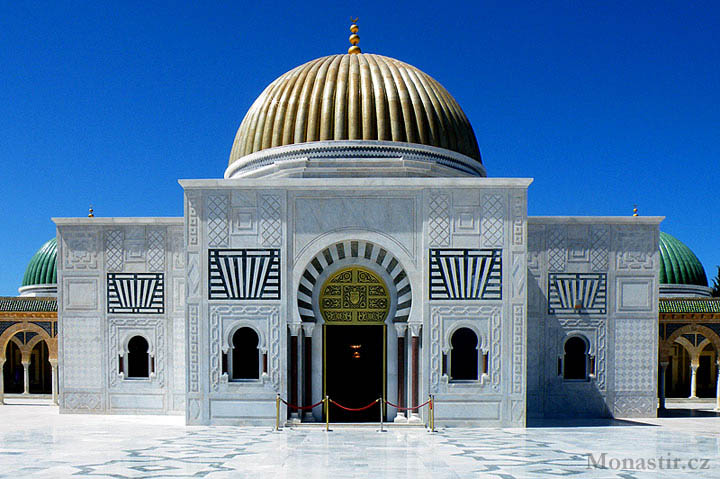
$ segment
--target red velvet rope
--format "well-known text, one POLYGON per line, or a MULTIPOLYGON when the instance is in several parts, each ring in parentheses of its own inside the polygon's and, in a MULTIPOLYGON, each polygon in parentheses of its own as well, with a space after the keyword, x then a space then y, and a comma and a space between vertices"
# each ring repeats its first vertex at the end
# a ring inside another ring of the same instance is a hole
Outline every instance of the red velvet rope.
POLYGON ((373 406, 381 400, 377 399, 372 402, 366 406, 361 408, 350 408, 343 406, 331 399, 330 398, 330 402, 344 410, 349 411, 361 411, 366 410, 373 406))
POLYGON ((280 401, 282 402, 290 408, 294 409, 303 410, 307 410, 312 409, 317 406, 323 403, 324 399, 312 405, 308 406, 300 406, 288 403, 283 399, 281 397, 280 401))
POLYGON ((429 400, 422 404, 414 407, 402 407, 394 404, 387 400, 384 401, 390 406, 394 407, 400 411, 415 410, 416 410, 430 403, 430 400, 429 400))

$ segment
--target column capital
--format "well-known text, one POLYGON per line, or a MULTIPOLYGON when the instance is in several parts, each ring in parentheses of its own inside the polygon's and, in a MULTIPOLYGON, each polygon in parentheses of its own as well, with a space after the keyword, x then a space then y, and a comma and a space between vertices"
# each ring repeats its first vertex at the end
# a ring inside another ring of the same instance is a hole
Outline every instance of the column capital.
POLYGON ((392 324, 394 325, 398 338, 399 337, 404 337, 407 329, 408 327, 407 323, 403 322, 397 322, 392 324))
POLYGON ((422 326, 422 323, 408 323, 408 326, 413 337, 419 337, 422 326))
POLYGON ((669 361, 660 361, 659 363, 661 367, 665 368, 669 365, 669 361))
POLYGON ((24 361, 26 360, 22 360, 21 363, 24 367, 29 367, 30 365, 30 360, 24 361))
POLYGON ((303 322, 302 324, 302 328, 305 336, 308 337, 312 337, 314 329, 316 323, 312 322, 303 322))
POLYGON ((695 363, 691 363, 691 365, 690 366, 692 371, 694 372, 698 369, 699 365, 700 364, 695 363))
POLYGON ((294 337, 298 336, 302 325, 301 323, 297 323, 293 322, 294 323, 288 323, 288 327, 292 336, 294 337))

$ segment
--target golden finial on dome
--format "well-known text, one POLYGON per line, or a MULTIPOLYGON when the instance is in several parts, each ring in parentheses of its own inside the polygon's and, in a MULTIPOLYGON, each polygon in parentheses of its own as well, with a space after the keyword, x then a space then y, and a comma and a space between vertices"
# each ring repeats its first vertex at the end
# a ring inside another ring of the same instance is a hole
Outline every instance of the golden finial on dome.
POLYGON ((348 54, 357 54, 361 53, 361 49, 358 45, 360 38, 357 34, 359 30, 357 23, 359 16, 353 19, 351 16, 351 21, 352 23, 350 27, 351 35, 349 36, 349 40, 352 46, 348 48, 348 54))
POLYGON ((89 210, 88 216, 89 218, 93 218, 94 216, 94 210, 92 205, 90 205, 89 210))
POLYGON ((634 206, 633 209, 633 217, 635 217, 639 216, 638 213, 638 209, 637 205, 632 205, 634 206))

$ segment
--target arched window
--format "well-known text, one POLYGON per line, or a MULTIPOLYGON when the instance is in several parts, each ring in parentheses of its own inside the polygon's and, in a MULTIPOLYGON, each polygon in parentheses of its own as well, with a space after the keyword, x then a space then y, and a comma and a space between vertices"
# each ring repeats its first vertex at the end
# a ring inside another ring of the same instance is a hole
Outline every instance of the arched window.
POLYGON ((468 328, 459 328, 451 335, 450 368, 450 380, 478 380, 479 365, 478 344, 478 338, 474 331, 468 328))
POLYGON ((230 376, 231 380, 259 379, 260 370, 259 363, 259 338, 256 332, 252 328, 246 327, 241 327, 232 335, 232 347, 230 353, 230 376))
POLYGON ((134 336, 128 341, 127 366, 127 376, 129 379, 142 378, 149 378, 150 374, 150 366, 149 345, 147 340, 141 336, 134 336))
POLYGON ((587 379, 588 345, 584 338, 577 336, 573 336, 566 340, 564 347, 563 370, 563 378, 573 380, 582 380, 587 379))

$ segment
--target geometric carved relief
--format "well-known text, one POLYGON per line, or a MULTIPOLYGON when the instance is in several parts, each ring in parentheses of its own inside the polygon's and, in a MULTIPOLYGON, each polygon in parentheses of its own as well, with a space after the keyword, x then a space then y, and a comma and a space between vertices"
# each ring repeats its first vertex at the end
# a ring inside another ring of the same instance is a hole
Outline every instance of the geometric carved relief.
POLYGON ((214 392, 219 389, 221 381, 221 352, 227 328, 223 325, 236 320, 241 320, 245 322, 253 322, 261 332, 258 345, 261 351, 268 351, 268 368, 267 375, 275 391, 279 390, 280 384, 280 310, 278 306, 246 305, 210 305, 210 387, 214 392), (269 341, 265 340, 267 329, 269 341))
POLYGON ((108 372, 110 386, 115 386, 119 383, 118 364, 119 356, 123 356, 127 353, 122 349, 128 338, 140 335, 148 341, 149 348, 148 353, 153 358, 154 370, 150 377, 151 381, 156 382, 159 387, 163 387, 165 383, 165 334, 164 319, 139 319, 109 318, 109 341, 108 372))
POLYGON ((176 271, 183 271, 185 267, 185 250, 183 240, 184 242, 182 231, 170 231, 170 246, 172 253, 172 269, 176 271))
POLYGON ((63 239, 65 244, 63 250, 65 251, 64 260, 64 269, 69 270, 93 270, 98 268, 97 262, 98 236, 95 232, 83 231, 81 232, 74 232, 63 235, 63 239))
POLYGON ((527 266, 529 269, 536 273, 540 273, 541 263, 541 258, 544 251, 544 227, 533 225, 529 225, 528 228, 527 251, 528 251, 527 266))
POLYGON ((428 234, 430 245, 435 246, 450 246, 450 216, 449 212, 450 202, 450 196, 446 194, 436 194, 429 197, 428 234))
POLYGON ((64 408, 70 410, 102 410, 102 394, 98 393, 72 392, 66 392, 61 396, 64 404, 64 408))
POLYGON ((209 300, 230 299, 248 300, 253 299, 280 299, 280 249, 244 249, 222 250, 211 249, 208 253, 209 267, 209 300))
POLYGON ((502 264, 502 249, 430 249, 430 300, 501 300, 502 264))
POLYGON ((513 220, 512 224, 513 226, 512 241, 513 245, 522 245, 524 236, 524 202, 522 196, 516 196, 512 198, 512 212, 513 220))
POLYGON ((637 396, 633 394, 627 394, 623 395, 616 395, 613 407, 613 417, 643 417, 654 416, 657 405, 655 396, 637 396))
POLYGON ((558 322, 566 334, 562 338, 566 337, 568 332, 579 332, 584 335, 590 340, 591 344, 596 344, 594 353, 596 364, 595 381, 599 390, 606 391, 607 339, 606 319, 582 319, 559 319, 558 322))
POLYGON ((523 305, 513 304, 512 328, 513 332, 512 341, 512 393, 521 393, 524 385, 523 376, 523 361, 525 340, 524 335, 525 326, 523 319, 524 318, 523 305))
POLYGON ((208 241, 209 246, 227 246, 228 238, 228 208, 229 198, 224 195, 208 195, 206 198, 207 229, 208 241))
MULTIPOLYGON (((453 320, 477 321, 479 324, 490 319, 491 326, 489 360, 489 373, 493 389, 499 390, 501 362, 500 356, 501 330, 501 308, 497 306, 433 306, 430 313, 430 391, 434 393, 440 392, 440 379, 442 375, 443 321, 453 320)), ((481 346, 487 347, 487 343, 481 346)))
POLYGON ((190 298, 199 296, 200 292, 200 274, 199 253, 190 252, 186 254, 188 255, 187 267, 187 297, 190 298))
POLYGON ((657 247, 652 240, 649 230, 639 230, 627 228, 617 231, 617 238, 618 244, 616 256, 616 267, 618 271, 653 270, 653 255, 656 251, 657 247))
POLYGON ((505 207, 502 195, 494 194, 488 194, 483 197, 482 237, 484 246, 494 246, 501 247, 503 244, 504 230, 504 209, 505 207))
POLYGON ((164 314, 164 273, 107 273, 107 312, 113 314, 164 314))
POLYGON ((122 271, 123 267, 123 246, 124 236, 122 230, 110 230, 105 232, 105 263, 107 271, 122 271))
POLYGON ((197 193, 193 192, 194 193, 186 193, 187 203, 186 205, 187 209, 187 245, 191 247, 199 245, 199 218, 198 211, 200 199, 197 193))
POLYGON ((165 267, 165 234, 163 230, 154 229, 150 229, 147 234, 147 267, 148 271, 163 271, 165 267))
POLYGON ((408 275, 399 260, 386 249, 366 241, 356 240, 350 240, 334 244, 324 249, 311 260, 302 275, 298 286, 297 295, 298 310, 302 321, 315 321, 315 313, 312 303, 312 296, 318 280, 325 270, 338 261, 348 258, 358 258, 352 262, 360 266, 363 262, 369 265, 376 265, 387 273, 392 279, 392 284, 388 283, 390 288, 395 290, 397 295, 397 307, 394 318, 394 322, 407 322, 412 302, 412 290, 408 275))
POLYGON ((502 323, 500 314, 495 314, 490 317, 491 321, 491 337, 490 358, 489 356, 490 365, 489 369, 490 373, 492 388, 496 391, 500 391, 501 365, 501 358, 502 350, 501 346, 502 334, 502 323))
POLYGON ((654 388, 655 360, 657 353, 657 347, 654 340, 656 320, 626 319, 616 319, 615 330, 615 391, 652 392, 654 388))
POLYGON ((281 198, 276 195, 260 195, 259 205, 260 221, 260 244, 267 246, 280 246, 282 239, 281 198))
POLYGON ((188 336, 187 334, 188 360, 188 392, 199 392, 199 314, 200 306, 197 304, 187 304, 187 316, 188 320, 187 324, 188 336))
POLYGON ((605 226, 593 226, 591 229, 591 239, 590 266, 592 271, 603 272, 608 270, 609 264, 609 258, 610 236, 609 228, 605 226))
POLYGON ((249 321, 258 321, 261 330, 269 329, 269 342, 263 339, 264 334, 260 335, 258 347, 267 348, 268 356, 268 376, 274 390, 278 391, 280 386, 280 330, 279 307, 267 305, 211 305, 210 310, 210 329, 209 333, 210 363, 210 379, 211 389, 215 391, 219 389, 221 370, 221 352, 224 333, 221 324, 226 321, 239 319, 249 321))
POLYGON ((99 318, 95 317, 70 317, 65 315, 60 336, 63 348, 63 357, 62 355, 64 388, 102 388, 102 358, 103 354, 102 341, 102 333, 99 318))
POLYGON ((581 313, 606 314, 607 277, 605 273, 598 274, 590 273, 548 273, 549 294, 548 314, 567 313, 581 313))
POLYGON ((562 227, 548 227, 547 243, 549 270, 553 271, 561 272, 565 271, 567 255, 566 248, 566 230, 562 227))

